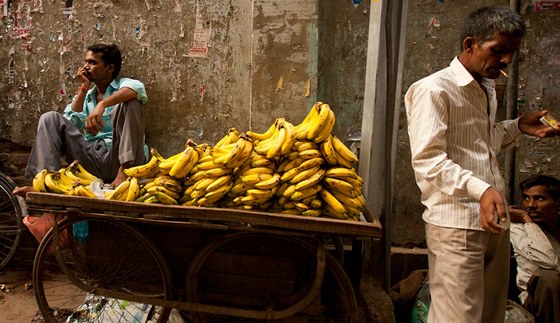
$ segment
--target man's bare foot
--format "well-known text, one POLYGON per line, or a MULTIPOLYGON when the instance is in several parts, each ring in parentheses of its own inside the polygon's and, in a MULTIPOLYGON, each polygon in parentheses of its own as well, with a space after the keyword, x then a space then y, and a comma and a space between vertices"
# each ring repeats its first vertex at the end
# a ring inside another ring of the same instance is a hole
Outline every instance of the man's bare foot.
POLYGON ((125 174, 124 173, 124 169, 128 168, 133 164, 129 163, 127 163, 122 165, 121 165, 117 173, 117 175, 116 177, 110 185, 109 188, 112 189, 116 188, 117 186, 126 180, 127 180, 128 176, 125 174))
POLYGON ((25 186, 21 187, 16 187, 12 192, 12 194, 25 198, 27 193, 30 192, 34 192, 34 190, 32 186, 25 186))

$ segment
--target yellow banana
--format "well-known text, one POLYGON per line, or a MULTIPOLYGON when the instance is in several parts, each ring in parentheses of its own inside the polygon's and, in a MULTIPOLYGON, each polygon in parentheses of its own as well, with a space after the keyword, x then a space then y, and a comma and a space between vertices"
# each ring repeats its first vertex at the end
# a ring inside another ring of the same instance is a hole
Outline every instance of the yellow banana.
POLYGON ((228 132, 222 139, 217 142, 215 146, 220 147, 231 143, 237 141, 239 133, 237 129, 235 128, 230 128, 228 131, 228 132))
POLYGON ((307 149, 309 150, 304 150, 306 151, 299 152, 299 156, 304 159, 311 159, 315 158, 322 157, 322 154, 320 150, 318 149, 307 149))
POLYGON ((290 161, 295 159, 298 158, 299 158, 299 153, 297 151, 293 151, 288 154, 287 154, 286 158, 290 160, 290 161))
POLYGON ((327 162, 328 163, 332 165, 338 165, 338 161, 337 160, 332 142, 333 137, 331 133, 320 145, 323 157, 324 157, 327 162))
POLYGON ((321 211, 320 209, 309 209, 302 212, 302 214, 303 216, 318 217, 320 216, 322 212, 321 211))
POLYGON ((126 201, 134 201, 137 199, 140 188, 140 186, 136 177, 131 177, 130 180, 129 189, 128 187, 126 201))
POLYGON ((326 170, 325 176, 334 178, 343 179, 349 178, 356 179, 358 176, 354 168, 348 169, 350 168, 340 167, 332 167, 326 170))
POLYGON ((349 162, 356 162, 360 161, 358 159, 352 151, 336 136, 334 134, 332 139, 334 150, 341 156, 346 160, 349 162))
POLYGON ((300 141, 299 143, 301 144, 297 145, 297 151, 300 152, 310 149, 318 149, 319 147, 315 142, 309 141, 300 141))
POLYGON ((76 164, 70 168, 73 173, 77 176, 87 180, 93 181, 94 180, 98 178, 86 170, 83 166, 76 161, 76 164))
POLYGON ((155 193, 155 195, 159 201, 160 202, 163 204, 168 205, 176 205, 178 204, 177 200, 166 194, 162 192, 159 191, 155 193))
POLYGON ((310 209, 309 205, 306 204, 301 202, 297 202, 299 203, 294 203, 295 208, 303 212, 304 211, 308 210, 310 209))
POLYGON ((268 139, 273 135, 276 130, 278 120, 277 118, 267 130, 265 133, 258 133, 250 131, 246 131, 247 136, 256 140, 264 141, 264 140, 268 139))
POLYGON ((218 188, 208 192, 204 195, 205 201, 203 201, 203 202, 199 200, 198 204, 202 206, 215 203, 227 194, 232 188, 233 184, 230 180, 230 182, 218 188))
POLYGON ((313 123, 309 128, 307 135, 307 139, 310 140, 314 140, 316 136, 327 121, 329 116, 330 106, 327 104, 321 104, 319 107, 318 115, 313 122, 313 123))
POLYGON ((126 193, 130 184, 130 180, 128 179, 121 183, 116 187, 115 188, 109 199, 114 200, 119 200, 122 195, 124 195, 126 198, 126 193))
POLYGON ((299 171, 297 175, 294 176, 290 181, 292 184, 296 184, 306 179, 308 179, 314 174, 318 172, 321 170, 320 166, 317 166, 306 170, 300 171, 299 171))
POLYGON ((202 177, 205 178, 216 178, 220 177, 224 175, 230 174, 234 171, 230 168, 215 168, 213 169, 207 170, 202 172, 202 177))
POLYGON ((296 185, 292 184, 291 184, 283 191, 282 196, 289 197, 290 197, 294 194, 296 190, 295 189, 296 185))
POLYGON ((283 197, 283 194, 288 187, 292 185, 288 182, 284 182, 283 185, 282 183, 276 192, 275 195, 280 198, 283 197))
POLYGON ((157 192, 161 192, 164 193, 169 196, 175 199, 179 199, 180 195, 177 192, 170 190, 163 186, 156 185, 147 189, 147 192, 153 194, 154 196, 157 192))
POLYGON ((283 145, 287 138, 287 133, 285 128, 281 127, 275 139, 274 143, 271 148, 267 150, 266 155, 268 159, 275 157, 281 152, 281 149, 283 145))
POLYGON ((334 191, 337 191, 343 194, 347 195, 351 197, 356 197, 360 194, 359 193, 351 184, 343 180, 329 177, 327 177, 323 179, 325 186, 334 191))
POLYGON ((282 182, 286 182, 292 180, 296 175, 300 173, 300 170, 296 167, 284 172, 281 177, 280 181, 282 182))
POLYGON ((255 168, 250 168, 248 169, 242 173, 241 174, 242 176, 254 174, 273 174, 274 172, 275 171, 271 168, 265 167, 259 167, 255 168))
POLYGON ((232 176, 228 174, 229 175, 224 175, 214 180, 213 181, 213 182, 206 187, 206 192, 210 192, 218 189, 227 184, 232 183, 232 176))
POLYGON ((128 168, 124 170, 124 174, 128 176, 128 177, 147 178, 154 174, 157 171, 158 167, 158 161, 157 157, 153 156, 152 155, 149 162, 143 165, 136 166, 128 168))
POLYGON ((298 169, 302 171, 315 167, 322 165, 326 161, 321 157, 315 157, 317 158, 307 159, 303 159, 304 161, 298 167, 298 169))
POLYGON ((249 164, 251 168, 266 167, 273 169, 275 169, 275 165, 274 161, 267 159, 264 156, 256 154, 258 155, 256 156, 261 156, 264 158, 257 160, 253 161, 249 164))
POLYGON ((45 185, 45 178, 48 172, 48 170, 47 169, 43 169, 34 176, 32 184, 33 188, 35 192, 47 192, 47 188, 45 185))
POLYGON ((141 195, 139 195, 139 196, 136 200, 136 202, 145 202, 147 198, 154 196, 150 193, 146 193, 148 192, 145 193, 141 195))
POLYGON ((315 185, 302 190, 295 190, 295 185, 294 188, 294 192, 291 194, 286 197, 289 197, 291 200, 296 201, 300 201, 314 195, 322 190, 323 190, 323 186, 319 184, 315 185))
POLYGON ((182 151, 174 155, 160 161, 158 165, 159 169, 165 169, 168 171, 165 173, 169 173, 169 171, 173 166, 182 154, 184 152, 182 151))
POLYGON ((280 181, 280 174, 276 173, 274 173, 272 177, 269 179, 255 184, 255 187, 259 189, 271 189, 278 186, 278 185, 280 181))
POLYGON ((202 178, 193 185, 194 186, 194 190, 201 191, 205 191, 208 186, 213 183, 216 179, 217 178, 202 178))
POLYGON ((319 170, 315 172, 307 178, 296 183, 296 190, 304 190, 317 184, 322 180, 324 175, 325 171, 324 169, 319 169, 319 170))
POLYGON ((346 210, 341 202, 333 195, 332 195, 328 190, 324 189, 320 191, 321 196, 323 200, 326 204, 325 208, 326 210, 329 206, 334 211, 332 215, 333 215, 339 218, 345 218, 346 216, 346 210))
POLYGON ((173 166, 169 171, 169 175, 176 178, 184 178, 192 169, 198 161, 198 153, 194 149, 194 148, 189 146, 184 150, 173 166))
POLYGON ((281 147, 279 155, 284 155, 290 152, 296 139, 296 134, 295 130, 294 125, 289 122, 285 121, 283 124, 283 128, 285 129, 286 133, 286 137, 281 147))
POLYGON ((45 176, 45 185, 47 189, 48 192, 62 194, 69 194, 72 190, 73 187, 71 186, 64 185, 60 180, 60 173, 57 171, 48 171, 46 175, 45 176))
MULTIPOLYGON (((306 160, 300 157, 297 158, 292 160, 291 160, 285 165, 282 171, 287 172, 294 168, 295 168, 299 167, 302 163, 306 161, 306 160)), ((278 172, 281 172, 281 170, 278 170, 278 172)))
POLYGON ((245 146, 247 142, 246 140, 242 140, 242 138, 239 138, 234 146, 227 154, 223 155, 223 158, 220 159, 218 158, 215 159, 215 162, 218 162, 222 164, 226 164, 237 157, 244 149, 245 146))
POLYGON ((310 206, 314 209, 320 209, 322 206, 322 201, 319 199, 316 198, 311 201, 310 202, 310 206))
POLYGON ((233 168, 242 166, 250 157, 253 151, 253 143, 249 140, 245 138, 245 136, 239 138, 244 141, 245 141, 245 143, 241 152, 235 157, 225 164, 228 167, 233 168))
POLYGON ((319 106, 323 103, 321 102, 317 102, 310 110, 309 112, 301 123, 295 126, 296 134, 296 138, 299 140, 306 139, 309 129, 313 123, 313 122, 318 115, 317 108, 319 106))
POLYGON ((160 202, 157 197, 158 196, 153 195, 148 197, 142 202, 147 203, 160 203, 160 202))
POLYGON ((294 208, 295 209, 287 209, 283 210, 280 212, 281 214, 296 215, 301 215, 301 211, 298 210, 294 208))
POLYGON ((273 175, 269 174, 252 174, 250 175, 242 176, 240 177, 242 181, 243 182, 247 184, 254 185, 262 181, 268 180, 269 179, 273 177, 273 175))
POLYGON ((323 141, 327 138, 328 135, 330 135, 334 127, 335 123, 335 115, 331 108, 330 110, 329 108, 329 115, 326 122, 325 123, 316 135, 314 139, 313 138, 314 142, 319 143, 323 141))
POLYGON ((338 178, 347 182, 352 185, 357 192, 361 194, 362 193, 363 183, 359 180, 355 178, 352 178, 348 177, 346 178, 338 178))
POLYGON ((96 177, 88 173, 86 174, 85 175, 84 171, 80 171, 80 167, 77 160, 75 160, 66 168, 65 173, 65 175, 74 181, 78 182, 82 185, 87 185, 91 184, 92 181, 96 179, 96 177))
POLYGON ((80 185, 75 188, 77 189, 80 196, 83 196, 93 198, 97 198, 97 195, 90 190, 92 189, 88 186, 84 186, 80 185))
POLYGON ((349 206, 358 210, 362 210, 362 206, 361 203, 357 197, 353 198, 346 195, 338 191, 334 190, 330 190, 331 194, 333 194, 345 207, 349 206))
POLYGON ((162 175, 155 178, 153 182, 156 186, 157 185, 163 186, 171 190, 177 191, 181 190, 181 185, 180 181, 170 176, 166 175, 162 175))
POLYGON ((271 197, 267 197, 257 198, 256 197, 249 195, 245 195, 247 196, 242 196, 240 199, 241 204, 257 205, 267 202, 270 198, 271 197))
POLYGON ((62 169, 58 171, 59 176, 59 180, 58 181, 63 184, 63 186, 75 187, 76 186, 81 184, 79 183, 81 182, 72 180, 71 178, 66 175, 66 168, 62 168, 62 169))
POLYGON ((247 190, 246 194, 249 196, 252 196, 258 199, 271 199, 274 194, 275 193, 271 190, 265 190, 253 188, 248 190, 247 190))

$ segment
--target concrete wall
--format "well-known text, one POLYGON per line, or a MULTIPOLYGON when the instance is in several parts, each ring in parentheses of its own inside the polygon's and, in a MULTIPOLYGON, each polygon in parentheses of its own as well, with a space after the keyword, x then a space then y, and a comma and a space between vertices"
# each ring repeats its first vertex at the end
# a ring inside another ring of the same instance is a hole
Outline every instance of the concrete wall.
POLYGON ((145 84, 150 98, 146 107, 147 143, 166 155, 177 152, 188 138, 213 144, 232 126, 242 130, 264 131, 277 117, 283 117, 295 124, 299 123, 318 99, 330 103, 339 119, 335 132, 344 138, 360 124, 364 74, 369 2, 332 4, 328 1, 318 2, 304 2, 291 0, 271 1, 146 0, 142 1, 74 1, 71 11, 64 8, 71 0, 11 0, 0 0, 3 27, 0 31, 0 89, 4 95, 0 97, 0 138, 2 153, 14 149, 26 151, 32 144, 39 115, 50 110, 63 111, 80 85, 72 77, 82 63, 86 46, 99 42, 119 44, 124 56, 123 67, 120 76, 141 79, 145 84), (318 92, 319 82, 325 89, 318 92))

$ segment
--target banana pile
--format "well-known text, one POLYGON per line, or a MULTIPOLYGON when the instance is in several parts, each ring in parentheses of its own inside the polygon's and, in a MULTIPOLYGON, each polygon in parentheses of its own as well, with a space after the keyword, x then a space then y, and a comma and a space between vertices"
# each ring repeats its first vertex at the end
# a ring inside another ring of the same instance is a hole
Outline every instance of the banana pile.
MULTIPOLYGON (((300 124, 295 125, 282 118, 277 118, 264 133, 248 131, 243 133, 232 127, 215 145, 199 144, 190 141, 185 144, 184 150, 167 158, 160 155, 155 148, 151 148, 151 158, 146 164, 126 169, 127 179, 106 196, 107 199, 174 205, 235 208, 316 217, 320 216, 357 221, 366 204, 362 192, 363 181, 352 166, 359 160, 351 150, 337 137, 332 132, 336 121, 334 113, 328 104, 317 102, 300 124)), ((36 175, 39 188, 41 180, 50 192, 79 195, 87 183, 85 176, 80 177, 84 182, 69 181, 66 173, 74 174, 75 169, 79 170, 77 174, 88 174, 74 165, 65 171, 53 172, 44 171, 36 175), (70 186, 73 191, 69 193, 70 186)))
POLYGON ((51 170, 43 169, 34 176, 32 183, 34 191, 39 192, 45 192, 69 195, 91 197, 97 197, 91 189, 90 184, 99 179, 86 170, 76 161, 75 161, 66 167, 59 170, 51 170))

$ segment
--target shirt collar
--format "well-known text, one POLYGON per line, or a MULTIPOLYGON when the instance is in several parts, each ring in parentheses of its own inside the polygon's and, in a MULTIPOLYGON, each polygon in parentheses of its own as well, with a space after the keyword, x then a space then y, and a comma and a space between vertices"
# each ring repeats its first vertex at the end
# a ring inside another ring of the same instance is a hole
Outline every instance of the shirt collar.
MULTIPOLYGON (((476 81, 470 73, 459 60, 456 56, 450 64, 450 67, 455 77, 459 86, 466 86, 476 81)), ((495 81, 487 78, 483 78, 481 83, 486 87, 494 87, 495 81)))

